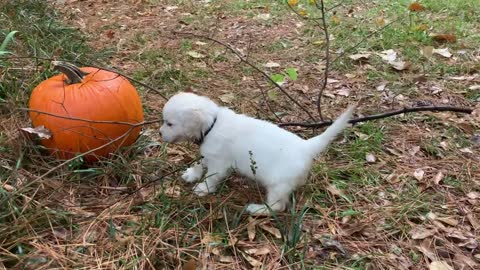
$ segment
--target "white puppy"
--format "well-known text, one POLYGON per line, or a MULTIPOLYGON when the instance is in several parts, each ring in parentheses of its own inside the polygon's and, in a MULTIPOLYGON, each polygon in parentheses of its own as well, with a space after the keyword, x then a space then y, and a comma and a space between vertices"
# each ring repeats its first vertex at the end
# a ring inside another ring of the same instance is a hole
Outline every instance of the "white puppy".
POLYGON ((204 181, 196 185, 193 190, 199 197, 216 191, 218 185, 227 175, 230 169, 258 182, 266 188, 268 208, 265 204, 249 204, 246 210, 253 214, 268 214, 272 211, 284 211, 288 202, 290 193, 297 187, 305 183, 314 158, 323 151, 348 124, 354 109, 352 106, 345 112, 322 134, 313 138, 306 140, 271 123, 239 114, 225 107, 220 107, 208 98, 190 93, 179 93, 172 97, 166 104, 163 110, 163 124, 160 131, 164 141, 174 143, 184 141, 194 141, 200 145, 200 151, 203 158, 201 162, 187 169, 181 177, 188 182, 192 182, 202 179, 205 167, 207 171, 204 181))

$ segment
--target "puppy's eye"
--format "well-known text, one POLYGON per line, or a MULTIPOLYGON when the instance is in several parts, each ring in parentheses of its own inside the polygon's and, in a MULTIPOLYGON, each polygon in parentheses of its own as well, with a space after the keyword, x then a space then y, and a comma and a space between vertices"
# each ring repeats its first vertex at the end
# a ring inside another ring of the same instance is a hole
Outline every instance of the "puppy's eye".
POLYGON ((173 124, 169 122, 165 122, 166 125, 170 127, 174 125, 173 124))

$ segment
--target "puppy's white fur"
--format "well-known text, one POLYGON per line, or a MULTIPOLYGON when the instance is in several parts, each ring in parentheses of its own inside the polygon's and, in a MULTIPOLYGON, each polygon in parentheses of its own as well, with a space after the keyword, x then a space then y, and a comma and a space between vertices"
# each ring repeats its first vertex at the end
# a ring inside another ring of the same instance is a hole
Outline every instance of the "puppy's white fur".
POLYGON ((227 175, 230 169, 258 182, 266 188, 268 208, 265 204, 250 204, 246 207, 248 212, 254 214, 269 214, 270 210, 277 211, 285 210, 291 192, 299 186, 305 183, 314 158, 323 151, 348 124, 354 109, 350 107, 322 134, 313 138, 306 140, 271 123, 239 114, 225 107, 220 107, 208 98, 190 93, 179 93, 172 97, 166 104, 163 110, 163 116, 164 122, 160 130, 163 140, 167 142, 195 141, 202 139, 204 134, 211 128, 200 147, 200 151, 203 158, 201 162, 187 169, 181 177, 188 182, 194 182, 200 180, 204 174, 203 168, 207 169, 204 181, 196 185, 193 190, 196 195, 203 196, 216 190, 218 185, 227 175))

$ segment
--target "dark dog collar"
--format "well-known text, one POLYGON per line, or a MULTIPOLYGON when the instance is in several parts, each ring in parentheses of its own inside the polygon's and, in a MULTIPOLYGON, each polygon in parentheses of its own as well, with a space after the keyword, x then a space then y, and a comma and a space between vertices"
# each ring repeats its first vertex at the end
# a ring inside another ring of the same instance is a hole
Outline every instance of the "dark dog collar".
POLYGON ((205 137, 207 136, 214 126, 216 122, 217 118, 215 116, 214 120, 210 126, 205 132, 206 133, 201 132, 200 137, 199 139, 194 141, 195 144, 200 145, 204 142, 205 137))

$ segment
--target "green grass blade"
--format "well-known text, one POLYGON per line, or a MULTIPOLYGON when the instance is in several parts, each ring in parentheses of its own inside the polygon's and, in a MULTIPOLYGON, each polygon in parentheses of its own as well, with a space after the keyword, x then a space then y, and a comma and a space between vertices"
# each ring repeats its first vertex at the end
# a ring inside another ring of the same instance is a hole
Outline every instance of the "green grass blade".
POLYGON ((14 35, 19 31, 11 31, 6 37, 0 46, 0 52, 6 52, 6 48, 9 43, 13 41, 14 35))

